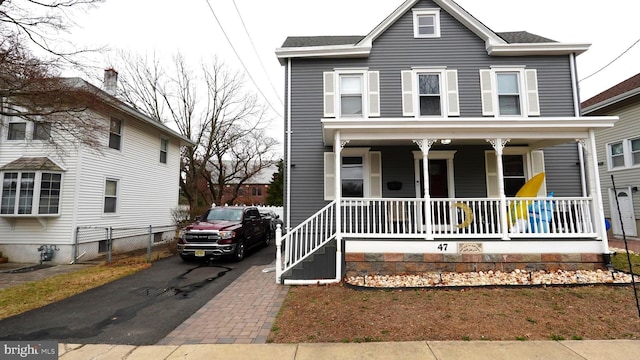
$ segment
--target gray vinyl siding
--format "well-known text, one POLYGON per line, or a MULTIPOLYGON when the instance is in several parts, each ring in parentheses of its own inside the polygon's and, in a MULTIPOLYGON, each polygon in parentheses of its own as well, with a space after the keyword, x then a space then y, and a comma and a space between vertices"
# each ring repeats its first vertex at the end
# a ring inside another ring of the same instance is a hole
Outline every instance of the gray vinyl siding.
MULTIPOLYGON (((605 216, 611 217, 609 189, 613 188, 611 177, 613 174, 617 190, 628 186, 635 187, 640 187, 640 167, 635 167, 623 169, 609 170, 608 165, 607 144, 625 139, 632 139, 640 137, 640 104, 636 101, 634 102, 626 102, 624 106, 611 107, 603 111, 607 115, 620 116, 614 127, 598 131, 596 135, 597 158, 599 163, 603 163, 599 167, 601 185, 605 216)), ((638 192, 632 192, 634 212, 636 219, 640 218, 640 196, 638 192)), ((591 115, 601 115, 599 114, 588 114, 591 115)))
POLYGON ((554 196, 559 197, 577 197, 582 196, 582 186, 580 180, 580 170, 578 149, 576 143, 569 143, 544 149, 545 159, 545 172, 547 192, 554 192, 554 196))
MULTIPOLYGON (((569 56, 490 57, 486 54, 485 42, 444 11, 440 13, 441 37, 436 39, 414 39, 412 11, 410 10, 374 41, 370 57, 360 59, 292 59, 291 112, 292 119, 291 164, 295 165, 291 171, 291 225, 295 226, 326 204, 323 198, 323 152, 334 149, 323 146, 320 120, 323 116, 323 72, 332 71, 336 68, 367 67, 372 71, 380 71, 380 103, 381 117, 402 117, 401 82, 401 70, 409 70, 413 67, 444 66, 458 71, 459 94, 461 117, 482 117, 479 69, 488 69, 493 65, 525 66, 537 70, 541 116, 574 116, 573 97, 569 56)), ((485 176, 466 176, 470 165, 478 173, 484 170, 483 152, 465 151, 455 156, 455 170, 458 196, 486 196, 485 176)), ((383 197, 395 196, 398 191, 390 192, 386 189, 386 182, 396 177, 401 177, 403 182, 413 181, 413 156, 408 156, 409 167, 401 172, 405 160, 400 160, 391 153, 382 151, 383 180, 383 197)), ((579 176, 574 179, 566 177, 552 184, 562 189, 580 188, 579 176)), ((437 4, 425 0, 417 3, 416 8, 437 8, 437 4)), ((401 190, 402 195, 409 193, 408 186, 401 190)))

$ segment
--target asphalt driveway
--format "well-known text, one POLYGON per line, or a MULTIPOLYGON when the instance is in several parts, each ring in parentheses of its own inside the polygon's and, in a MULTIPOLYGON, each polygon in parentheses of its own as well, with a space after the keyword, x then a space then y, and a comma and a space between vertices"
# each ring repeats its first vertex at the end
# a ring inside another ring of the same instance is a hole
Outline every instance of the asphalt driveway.
POLYGON ((225 260, 219 260, 209 264, 193 263, 185 263, 177 256, 154 262, 152 267, 132 275, 64 300, 0 321, 0 340, 53 340, 63 343, 153 345, 164 337, 252 266, 271 264, 275 258, 275 247, 272 243, 268 248, 252 251, 243 261, 238 263, 225 260))

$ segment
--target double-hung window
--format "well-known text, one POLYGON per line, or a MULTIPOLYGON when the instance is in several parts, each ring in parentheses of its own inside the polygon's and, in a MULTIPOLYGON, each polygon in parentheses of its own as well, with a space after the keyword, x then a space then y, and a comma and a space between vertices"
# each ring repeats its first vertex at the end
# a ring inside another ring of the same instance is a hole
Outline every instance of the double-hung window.
POLYGON ((439 9, 413 9, 413 15, 414 37, 417 38, 429 38, 440 37, 440 22, 439 9))
POLYGON ((640 165, 640 138, 633 138, 631 139, 625 139, 610 143, 607 145, 608 163, 608 167, 610 170, 615 169, 623 169, 640 165))
POLYGON ((162 138, 161 137, 160 144, 160 163, 166 164, 167 162, 168 146, 169 142, 168 139, 162 138))
POLYGON ((50 140, 51 136, 51 124, 38 122, 34 122, 33 133, 33 140, 37 140, 46 141, 50 140))
MULTIPOLYGON (((526 147, 504 147, 502 158, 503 184, 504 194, 508 197, 513 197, 526 182, 530 178, 545 170, 544 152, 541 150, 531 150, 526 147)), ((485 163, 487 194, 488 197, 499 197, 498 166, 497 157, 495 151, 488 149, 485 153, 485 163)), ((538 196, 546 196, 546 180, 541 186, 538 196)))
POLYGON ((117 212, 118 189, 119 181, 114 179, 107 179, 105 182, 104 203, 104 207, 103 212, 106 214, 113 214, 117 212))
POLYGON ((111 119, 110 121, 109 140, 108 147, 117 150, 121 150, 122 132, 122 121, 117 119, 111 119))
POLYGON ((0 215, 53 215, 59 213, 60 195, 61 188, 62 174, 49 172, 35 171, 27 171, 15 172, 12 171, 3 173, 2 189, 0 205, 0 215))
MULTIPOLYGON (((382 181, 381 152, 377 151, 372 151, 368 148, 344 148, 341 154, 340 160, 340 180, 338 189, 342 197, 369 198, 380 198, 382 195, 382 181)), ((325 200, 331 200, 335 198, 336 192, 336 162, 335 153, 331 152, 324 152, 324 180, 325 200)))
POLYGON ((356 68, 345 68, 323 73, 324 117, 334 117, 336 118, 347 117, 351 118, 356 117, 363 118, 380 116, 379 90, 379 72, 366 69, 356 68))
POLYGON ((525 166, 524 155, 503 155, 502 162, 503 162, 504 180, 504 192, 507 197, 514 197, 518 191, 526 182, 525 166))
POLYGON ((403 112, 403 116, 428 117, 441 117, 460 116, 459 103, 457 70, 453 69, 437 68, 415 68, 415 69, 401 71, 402 102, 403 112))
POLYGON ((26 135, 27 123, 25 122, 9 122, 8 127, 7 141, 8 140, 24 140, 26 139, 26 135))
POLYGON ((527 69, 523 66, 516 67, 494 66, 489 69, 480 69, 480 80, 482 111, 483 115, 488 116, 540 116, 540 108, 538 90, 537 73, 537 69, 527 69))

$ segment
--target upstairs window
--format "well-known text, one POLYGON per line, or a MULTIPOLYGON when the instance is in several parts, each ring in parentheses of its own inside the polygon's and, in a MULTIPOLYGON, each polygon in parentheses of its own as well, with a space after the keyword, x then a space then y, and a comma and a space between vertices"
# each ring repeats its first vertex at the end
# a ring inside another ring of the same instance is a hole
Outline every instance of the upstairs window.
POLYGON ((45 123, 34 123, 33 138, 33 140, 37 140, 46 141, 50 140, 51 136, 51 124, 45 123))
POLYGON ((7 140, 25 140, 26 138, 26 131, 27 123, 25 122, 10 122, 8 125, 8 129, 7 140))
POLYGON ((497 81, 497 89, 499 113, 501 115, 521 115, 520 86, 518 73, 503 72, 505 73, 496 73, 497 81))
POLYGON ((413 12, 414 38, 435 38, 440 37, 440 22, 439 9, 414 9, 413 12))
POLYGON ((371 71, 364 69, 350 68, 348 69, 336 69, 338 70, 323 73, 324 118, 357 117, 380 117, 379 89, 379 71, 371 71))
POLYGON ((540 116, 540 108, 538 90, 537 73, 537 69, 526 69, 522 66, 516 67, 495 66, 490 69, 480 69, 480 82, 482 106, 482 114, 485 116, 540 116))
POLYGON ((121 150, 122 130, 122 121, 115 119, 111 119, 110 123, 109 142, 109 148, 115 149, 117 150, 121 150))
POLYGON ((160 163, 166 164, 167 162, 168 144, 168 140, 163 138, 162 138, 160 142, 160 163))
POLYGON ((439 74, 418 74, 418 90, 420 113, 421 116, 437 115, 441 115, 441 99, 440 76, 439 74))
POLYGON ((403 116, 426 117, 430 116, 447 117, 460 115, 459 102, 457 70, 441 68, 416 68, 412 70, 407 70, 401 71, 402 104, 403 116))

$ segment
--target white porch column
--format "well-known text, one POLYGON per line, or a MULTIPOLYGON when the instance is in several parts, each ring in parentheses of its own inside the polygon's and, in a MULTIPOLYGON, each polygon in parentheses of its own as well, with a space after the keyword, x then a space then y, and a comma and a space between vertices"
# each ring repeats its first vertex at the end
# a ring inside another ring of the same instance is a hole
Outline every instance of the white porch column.
POLYGON ((508 215, 507 210, 507 204, 506 197, 504 191, 504 174, 502 157, 504 148, 506 144, 511 140, 509 139, 495 138, 497 139, 488 139, 485 141, 490 142, 496 153, 497 169, 498 184, 498 188, 500 199, 500 216, 501 226, 503 234, 502 240, 510 240, 509 233, 507 218, 508 215))
POLYGON ((430 189, 429 178, 429 172, 428 155, 429 151, 435 140, 427 139, 420 140, 412 140, 420 149, 422 153, 423 171, 423 179, 422 179, 424 194, 425 229, 426 233, 426 240, 434 240, 432 228, 431 215, 430 189))
MULTIPOLYGON (((604 216, 604 212, 599 174, 594 130, 590 130, 589 135, 588 144, 583 144, 583 148, 586 150, 587 162, 587 169, 589 189, 589 195, 592 200, 592 214, 596 232, 598 239, 602 239, 603 251, 604 255, 609 253, 609 249, 604 216)), ((578 139, 577 142, 586 141, 583 139, 578 139)))
POLYGON ((337 240, 336 249, 336 279, 341 279, 342 247, 341 200, 341 151, 348 142, 349 141, 342 141, 340 131, 336 131, 334 136, 335 174, 335 191, 336 211, 335 215, 336 227, 336 242, 337 240))

